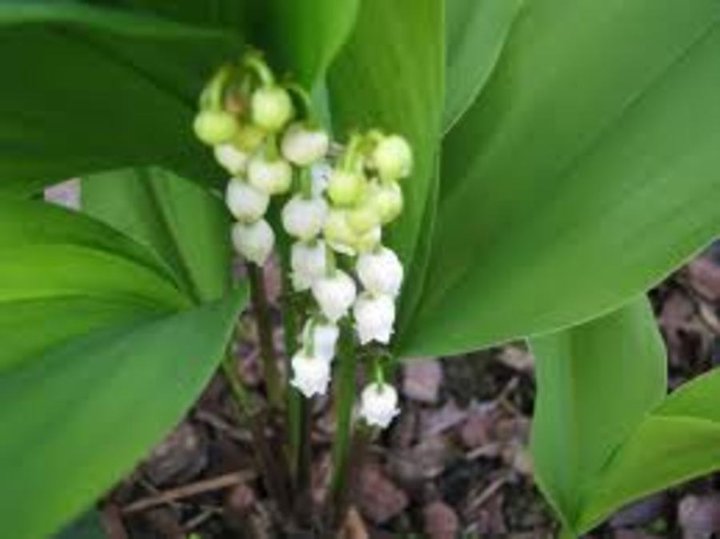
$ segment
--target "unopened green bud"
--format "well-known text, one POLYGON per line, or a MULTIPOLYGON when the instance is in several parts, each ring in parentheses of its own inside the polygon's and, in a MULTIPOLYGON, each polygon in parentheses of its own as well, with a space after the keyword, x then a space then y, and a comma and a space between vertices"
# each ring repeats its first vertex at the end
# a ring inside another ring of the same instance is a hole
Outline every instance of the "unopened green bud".
POLYGON ((194 122, 194 131, 198 139, 204 143, 212 146, 225 143, 231 140, 236 133, 238 128, 236 120, 230 113, 220 110, 202 110, 196 116, 194 122))
POLYGON ((412 169, 413 161, 412 149, 406 139, 398 135, 392 135, 383 138, 379 141, 372 154, 372 161, 377 170, 380 177, 384 182, 390 182, 395 181, 410 175, 412 169))
POLYGON ((375 250, 380 245, 382 238, 382 228, 378 225, 363 234, 356 237, 354 244, 356 250, 361 253, 366 253, 375 250))
POLYGON ((403 194, 401 188, 396 182, 388 184, 374 184, 372 185, 368 196, 370 203, 375 209, 380 218, 381 224, 387 224, 397 218, 403 210, 403 194))
POLYGON ((326 241, 333 249, 344 254, 355 255, 355 246, 358 236, 354 231, 349 224, 347 210, 334 209, 329 212, 323 228, 323 233, 326 241))
POLYGON ((251 103, 251 109, 252 119, 255 124, 266 131, 273 132, 280 131, 292 117, 293 113, 293 106, 288 92, 284 89, 278 86, 265 86, 258 89, 252 94, 251 103))
POLYGON ((349 210, 347 218, 349 224, 354 231, 358 234, 363 234, 380 224, 380 214, 374 205, 368 200, 357 207, 349 210))
POLYGON ((233 140, 235 145, 246 153, 252 153, 261 145, 264 140, 266 133, 261 129, 255 125, 251 124, 242 124, 239 128, 233 140))
POLYGON ((364 193, 366 185, 365 179, 361 174, 339 169, 335 169, 331 174, 328 185, 328 194, 332 202, 340 206, 350 206, 356 204, 361 198, 364 193))

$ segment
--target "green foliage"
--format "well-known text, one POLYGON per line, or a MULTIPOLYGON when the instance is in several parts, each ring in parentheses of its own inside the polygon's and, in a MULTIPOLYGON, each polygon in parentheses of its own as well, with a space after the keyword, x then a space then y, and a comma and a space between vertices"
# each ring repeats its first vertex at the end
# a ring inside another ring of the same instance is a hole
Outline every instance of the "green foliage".
POLYGON ((443 144, 440 200, 427 279, 417 314, 402 334, 400 349, 404 355, 457 353, 518 337, 561 329, 613 309, 661 279, 714 237, 720 228, 715 198, 719 190, 720 103, 714 98, 720 82, 720 35, 716 24, 720 8, 713 0, 679 3, 672 0, 613 1, 536 0, 528 3, 514 28, 498 67, 478 100, 448 134, 443 144))
POLYGON ((4 150, 0 163, 0 191, 23 193, 33 192, 45 184, 76 175, 135 165, 163 164, 198 182, 218 182, 217 169, 192 136, 192 116, 198 94, 205 79, 228 54, 237 54, 242 44, 239 35, 202 27, 181 24, 134 12, 130 13, 66 2, 1 2, 0 7, 0 32, 2 36, 0 63, 3 67, 3 83, 0 89, 0 146, 4 150))
POLYGON ((720 413, 716 404, 720 388, 720 369, 687 384, 665 399, 665 359, 660 338, 651 311, 644 300, 635 302, 616 312, 574 329, 534 339, 531 343, 537 359, 538 398, 533 427, 533 451, 536 474, 542 489, 562 519, 568 531, 576 535, 586 532, 625 504, 685 480, 720 469, 720 451, 714 450, 720 440, 720 413))
POLYGON ((666 389, 666 371, 664 350, 652 311, 645 299, 641 298, 620 310, 574 329, 533 339, 531 343, 536 359, 536 379, 538 388, 533 427, 533 452, 536 476, 548 498, 568 525, 575 525, 586 501, 594 495, 596 481, 603 467, 617 448, 644 418, 645 414, 663 399, 666 389))
POLYGON ((172 268, 177 279, 186 293, 197 301, 215 300, 225 293, 230 283, 231 251, 229 236, 230 219, 222 201, 199 187, 169 172, 158 169, 135 169, 104 173, 84 178, 82 188, 82 207, 85 212, 105 222, 151 248, 172 268))
POLYGON ((446 47, 446 93, 443 120, 444 131, 448 131, 474 101, 490 76, 498 60, 513 23, 521 10, 524 0, 445 0, 446 47))
POLYGON ((67 526, 59 533, 55 535, 52 539, 105 539, 106 535, 102 526, 99 513, 96 511, 92 510, 87 512, 67 526))
POLYGON ((0 515, 5 531, 15 537, 38 537, 53 530, 121 476, 183 413, 209 378, 222 354, 245 294, 241 289, 223 300, 188 310, 190 301, 183 295, 164 264, 140 245, 104 225, 72 212, 37 202, 1 200, 0 209, 0 331, 4 340, 0 366, 0 420, 4 442, 0 451, 0 466, 4 471, 3 487, 0 491, 0 515))
MULTIPOLYGON (((293 74, 327 106, 322 112, 340 136, 376 125, 408 137, 416 156, 414 175, 403 183, 406 210, 385 241, 401 255, 407 272, 395 349, 399 356, 456 353, 530 335, 538 359, 539 396, 533 440, 539 482, 571 534, 587 530, 628 500, 719 467, 718 372, 695 381, 666 399, 664 356, 650 310, 636 297, 707 243, 720 229, 715 201, 720 190, 720 105, 716 97, 720 81, 720 7, 715 0, 605 0, 394 0, 230 1, 95 0, 82 2, 0 1, 0 60, 4 70, 0 94, 0 375, 0 521, 6 534, 20 539, 46 536, 101 494, 187 411, 218 363, 244 299, 244 290, 230 291, 228 219, 217 192, 226 179, 191 133, 198 92, 220 63, 238 57, 247 41, 262 48, 279 69, 293 74), (84 175, 83 209, 98 220, 37 202, 19 201, 58 179, 84 175)), ((343 426, 347 426, 351 400, 343 400, 343 426)), ((352 386, 349 367, 342 378, 352 386)))

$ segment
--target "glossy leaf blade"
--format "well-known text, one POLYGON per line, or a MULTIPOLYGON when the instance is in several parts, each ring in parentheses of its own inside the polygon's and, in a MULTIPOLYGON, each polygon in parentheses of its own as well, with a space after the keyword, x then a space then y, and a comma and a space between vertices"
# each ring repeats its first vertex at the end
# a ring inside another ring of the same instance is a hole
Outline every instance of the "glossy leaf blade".
POLYGON ((634 431, 649 411, 663 399, 666 391, 666 365, 664 349, 652 311, 644 297, 615 312, 584 325, 532 340, 531 344, 536 360, 536 380, 538 393, 533 422, 532 447, 536 477, 543 491, 566 525, 574 527, 583 509, 583 501, 593 496, 595 484, 604 466, 618 446, 634 431))
POLYGON ((295 79, 309 90, 324 76, 326 70, 350 33, 360 4, 360 0, 305 0, 301 2, 288 2, 284 0, 271 0, 252 6, 256 10, 254 24, 257 40, 267 49, 271 59, 278 69, 291 73, 295 79))
POLYGON ((0 371, 66 339, 100 328, 158 316, 187 306, 189 302, 176 285, 170 273, 158 258, 125 236, 98 222, 76 213, 43 203, 0 198, 0 332, 3 342, 0 352, 0 371))
POLYGON ((0 427, 3 443, 0 447, 0 466, 5 476, 0 489, 0 519, 7 534, 20 539, 32 539, 44 536, 83 508, 121 476, 174 424, 207 382, 223 354, 237 315, 245 300, 245 292, 240 289, 224 300, 153 321, 95 332, 50 350, 0 375, 0 427), (22 500, 34 500, 31 505, 22 500))
MULTIPOLYGON (((364 0, 360 8, 354 31, 329 72, 330 105, 337 136, 344 140, 351 130, 376 128, 399 133, 408 138, 414 150, 415 164, 413 175, 402 183, 405 200, 405 207, 401 218, 387 229, 388 233, 383 241, 397 251, 408 271, 408 282, 421 284, 423 264, 414 264, 414 256, 420 242, 421 230, 429 230, 435 211, 427 211, 431 206, 428 202, 436 181, 436 155, 441 129, 441 118, 444 99, 444 28, 442 3, 431 0, 401 0, 390 2, 379 0, 364 0)), ((404 312, 412 307, 413 301, 404 301, 404 312)), ((400 318, 408 316, 402 312, 400 318)))
POLYGON ((648 416, 605 466, 592 490, 578 524, 578 531, 588 530, 615 510, 629 502, 653 492, 665 489, 679 483, 720 469, 720 416, 717 405, 720 386, 720 371, 716 369, 710 373, 688 383, 674 392, 648 416))
POLYGON ((720 221, 715 202, 720 191, 720 103, 714 97, 720 84, 720 5, 711 0, 684 3, 662 0, 596 2, 585 0, 570 3, 560 0, 537 0, 527 5, 513 32, 494 75, 482 95, 445 139, 439 211, 426 290, 417 315, 399 344, 405 356, 456 353, 515 338, 558 330, 609 312, 661 279, 720 232, 720 221))
POLYGON ((230 243, 230 219, 222 200, 199 187, 167 171, 154 169, 129 169, 90 176, 82 180, 82 209, 92 216, 104 221, 153 249, 174 271, 188 295, 200 301, 216 300, 229 289, 232 253, 230 243))
POLYGON ((513 23, 521 10, 524 0, 445 0, 446 33, 447 37, 446 64, 446 92, 443 125, 444 132, 449 130, 452 126, 472 104, 491 74, 498 60, 513 23))
POLYGON ((227 55, 237 53, 241 45, 238 36, 217 30, 185 25, 153 17, 73 3, 37 2, 20 4, 0 2, 0 61, 5 71, 0 91, 0 192, 29 193, 48 183, 83 174, 126 166, 162 164, 202 183, 218 181, 217 171, 208 155, 193 138, 192 123, 196 100, 205 80, 227 55))

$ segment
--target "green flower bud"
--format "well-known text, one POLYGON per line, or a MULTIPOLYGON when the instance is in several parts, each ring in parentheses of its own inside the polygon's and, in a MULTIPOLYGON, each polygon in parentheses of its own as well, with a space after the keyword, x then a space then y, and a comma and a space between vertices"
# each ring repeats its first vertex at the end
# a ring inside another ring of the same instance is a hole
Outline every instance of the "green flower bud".
POLYGON ((258 89, 252 94, 251 103, 251 109, 252 119, 255 124, 266 131, 275 132, 280 131, 293 115, 293 106, 288 92, 279 86, 265 86, 258 89))
POLYGON ((329 212, 323 228, 323 233, 326 241, 335 251, 354 256, 356 247, 355 246, 358 236, 350 226, 348 220, 347 210, 333 209, 329 212))
POLYGON ((354 244, 355 250, 361 253, 365 253, 373 251, 380 245, 382 238, 382 231, 381 226, 378 225, 363 234, 356 237, 354 244))
POLYGON ((376 207, 372 204, 370 200, 367 200, 358 206, 348 211, 347 221, 350 226, 356 234, 363 234, 380 224, 381 220, 380 214, 376 207))
POLYGON ((216 145, 225 143, 231 140, 236 133, 238 128, 237 122, 233 116, 227 112, 220 110, 202 110, 196 116, 194 122, 194 131, 197 138, 207 145, 216 145))
POLYGON ((366 186, 365 178, 361 174, 339 169, 335 169, 331 174, 328 185, 328 194, 332 202, 340 206, 350 206, 356 204, 361 198, 364 193, 366 186))
POLYGON ((368 197, 372 205, 379 216, 382 224, 387 224, 395 219, 401 214, 403 207, 403 194, 399 185, 395 182, 388 184, 372 184, 368 197))
POLYGON ((266 133, 258 127, 252 124, 245 124, 240 126, 233 140, 235 145, 246 153, 252 153, 261 145, 264 140, 266 133))
POLYGON ((372 161, 378 172, 381 179, 386 182, 391 182, 409 176, 412 170, 413 160, 412 150, 408 142, 402 137, 398 135, 392 135, 383 138, 379 141, 372 154, 372 161))

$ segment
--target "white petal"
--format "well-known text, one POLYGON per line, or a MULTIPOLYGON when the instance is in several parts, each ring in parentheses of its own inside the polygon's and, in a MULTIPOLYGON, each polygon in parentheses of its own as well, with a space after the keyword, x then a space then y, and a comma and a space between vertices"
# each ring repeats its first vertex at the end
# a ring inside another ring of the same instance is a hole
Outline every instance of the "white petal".
POLYGON ((357 260, 356 269, 360 281, 367 290, 374 294, 396 297, 400 290, 403 280, 404 272, 402 264, 396 254, 391 250, 385 247, 382 247, 377 250, 361 254, 357 260))
POLYGON ((294 287, 296 291, 303 291, 309 289, 314 281, 324 276, 327 272, 327 259, 326 246, 323 241, 318 240, 313 242, 297 242, 292 245, 291 250, 291 265, 294 287))
POLYGON ((296 195, 285 205, 282 211, 282 220, 283 226, 288 233, 293 236, 307 241, 317 236, 322 229, 328 214, 328 204, 323 198, 312 198, 306 199, 300 195, 296 195))
POLYGON ((230 211, 237 220, 245 222, 250 222, 255 221, 264 216, 269 204, 269 198, 267 194, 256 189, 240 179, 234 178, 228 182, 226 193, 226 202, 230 211))
POLYGON ((339 328, 335 323, 326 323, 310 320, 306 324, 303 332, 304 340, 311 340, 310 344, 312 351, 314 357, 330 362, 335 357, 336 351, 336 347, 339 336, 339 328))
POLYGON ((371 426, 376 426, 382 428, 386 428, 399 413, 398 404, 398 394, 394 387, 388 384, 372 383, 365 387, 361 394, 360 415, 371 426))
POLYGON ((365 344, 374 341, 384 344, 388 344, 394 331, 395 313, 395 305, 392 297, 385 295, 378 295, 362 294, 357 300, 353 308, 353 314, 355 321, 355 328, 361 344, 365 344))
POLYGON ((275 239, 274 232, 266 220, 262 219, 253 223, 247 224, 238 222, 233 225, 232 232, 232 241, 236 251, 249 260, 260 266, 264 264, 272 251, 275 239))
POLYGON ((288 162, 282 159, 270 160, 266 159, 262 154, 258 154, 251 159, 248 165, 248 182, 257 189, 269 195, 275 195, 285 193, 290 189, 292 180, 292 170, 288 162))
POLYGON ((308 166, 324 157, 328 150, 329 144, 329 138, 326 132, 322 130, 310 129, 300 123, 295 123, 286 130, 281 143, 281 149, 284 157, 289 161, 299 166, 308 166))
POLYGON ((231 174, 235 175, 244 173, 248 160, 248 155, 230 143, 221 144, 214 147, 214 154, 217 162, 231 174))
POLYGON ((336 322, 347 313, 355 300, 357 291, 355 283, 352 278, 340 270, 336 270, 332 276, 326 276, 314 282, 312 286, 312 293, 319 306, 322 313, 329 321, 336 322))
POLYGON ((290 383, 308 398, 318 395, 326 394, 331 375, 330 362, 315 357, 306 355, 303 351, 300 351, 292 357, 291 364, 293 372, 293 377, 290 383))

